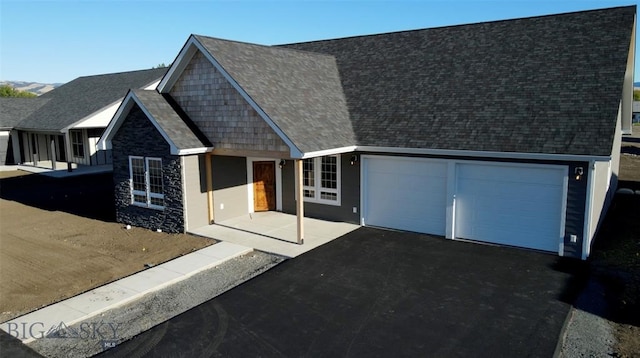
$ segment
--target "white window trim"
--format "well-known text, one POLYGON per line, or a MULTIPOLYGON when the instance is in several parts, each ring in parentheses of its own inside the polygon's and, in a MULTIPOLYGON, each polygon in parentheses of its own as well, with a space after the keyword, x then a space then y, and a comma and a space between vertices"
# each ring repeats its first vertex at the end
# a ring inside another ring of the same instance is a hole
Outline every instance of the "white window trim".
POLYGON ((84 135, 84 131, 80 129, 75 129, 70 131, 71 153, 74 158, 83 159, 86 157, 84 135), (82 149, 77 156, 75 152, 77 146, 78 149, 82 149), (74 140, 76 139, 76 133, 79 138, 79 141, 74 140))
POLYGON ((303 190, 314 190, 314 198, 304 196, 304 201, 307 202, 323 204, 337 206, 341 205, 341 155, 326 155, 329 157, 336 157, 336 189, 321 187, 322 183, 322 157, 308 158, 309 160, 313 160, 314 176, 314 186, 303 186, 303 190), (321 199, 320 194, 321 191, 332 193, 336 193, 336 200, 321 199))
POLYGON ((159 161, 162 169, 162 158, 135 156, 129 156, 129 171, 130 176, 129 180, 130 188, 130 197, 131 205, 148 208, 159 210, 164 210, 165 206, 156 205, 151 203, 151 198, 155 198, 164 200, 164 186, 162 190, 163 194, 151 193, 150 189, 149 161, 159 161), (134 190, 133 179, 133 174, 132 161, 135 159, 144 160, 144 171, 145 189, 144 191, 134 190), (146 202, 142 203, 134 200, 136 195, 143 196, 146 198, 146 202))

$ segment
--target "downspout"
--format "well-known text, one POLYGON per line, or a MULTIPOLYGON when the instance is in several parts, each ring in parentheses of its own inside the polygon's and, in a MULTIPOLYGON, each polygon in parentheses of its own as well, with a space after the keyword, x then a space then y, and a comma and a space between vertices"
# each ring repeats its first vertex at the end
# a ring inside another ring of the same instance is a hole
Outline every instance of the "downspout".
POLYGON ((595 161, 591 160, 589 163, 589 168, 587 180, 586 196, 585 209, 584 219, 583 234, 582 260, 586 260, 589 255, 591 246, 591 240, 592 240, 590 231, 592 226, 592 204, 594 192, 595 161))

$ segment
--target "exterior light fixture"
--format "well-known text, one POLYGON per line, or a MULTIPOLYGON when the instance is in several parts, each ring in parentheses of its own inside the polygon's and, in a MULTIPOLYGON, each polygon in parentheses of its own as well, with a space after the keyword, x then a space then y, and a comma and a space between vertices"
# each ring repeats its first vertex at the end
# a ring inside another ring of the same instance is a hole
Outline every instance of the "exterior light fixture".
POLYGON ((357 154, 356 156, 355 154, 350 157, 350 163, 352 166, 355 165, 355 164, 358 160, 357 154))
POLYGON ((583 167, 576 167, 574 170, 575 178, 576 180, 580 180, 583 174, 583 167))
POLYGON ((280 159, 282 160, 279 163, 279 168, 281 169, 285 166, 286 162, 284 159, 280 159))

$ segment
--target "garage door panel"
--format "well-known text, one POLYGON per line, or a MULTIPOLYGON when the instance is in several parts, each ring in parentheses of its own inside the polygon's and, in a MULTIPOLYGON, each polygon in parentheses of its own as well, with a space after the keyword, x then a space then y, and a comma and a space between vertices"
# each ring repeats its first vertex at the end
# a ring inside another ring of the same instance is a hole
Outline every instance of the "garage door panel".
POLYGON ((365 197, 364 224, 369 225, 440 235, 444 235, 446 219, 446 179, 447 167, 445 163, 429 161, 418 158, 402 158, 364 158, 365 197))
POLYGON ((458 166, 458 176, 456 194, 456 236, 474 240, 532 248, 550 251, 556 251, 560 240, 562 211, 562 203, 565 175, 565 169, 534 166, 526 167, 470 164, 464 164, 458 166))

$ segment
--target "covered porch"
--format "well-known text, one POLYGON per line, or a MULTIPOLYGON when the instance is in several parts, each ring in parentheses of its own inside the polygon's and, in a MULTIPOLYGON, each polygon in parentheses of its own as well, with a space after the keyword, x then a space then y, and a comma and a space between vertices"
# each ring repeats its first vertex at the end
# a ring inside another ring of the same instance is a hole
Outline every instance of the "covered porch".
POLYGON ((305 217, 303 221, 305 233, 303 245, 297 243, 297 216, 274 211, 252 213, 223 221, 218 223, 189 230, 190 233, 246 246, 259 250, 293 258, 357 229, 359 225, 347 223, 326 221, 305 217))

